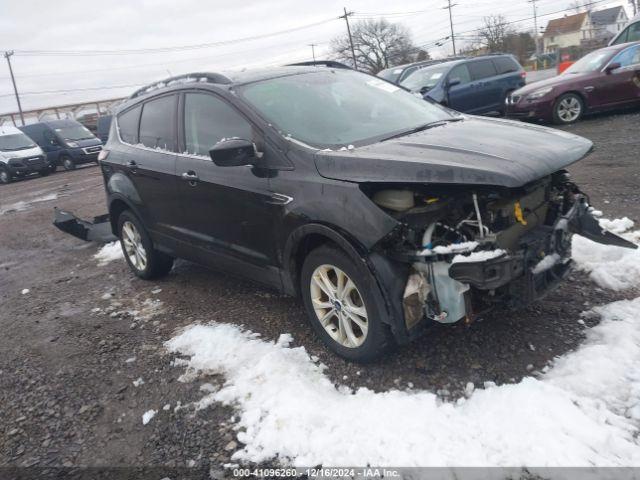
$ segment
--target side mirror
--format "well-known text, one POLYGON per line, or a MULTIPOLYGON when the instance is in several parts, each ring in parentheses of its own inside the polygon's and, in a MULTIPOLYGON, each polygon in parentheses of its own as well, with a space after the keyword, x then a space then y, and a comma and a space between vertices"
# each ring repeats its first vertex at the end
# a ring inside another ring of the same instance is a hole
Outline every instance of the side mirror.
POLYGON ((454 86, 458 85, 461 83, 461 79, 457 77, 453 77, 455 78, 451 78, 448 82, 448 87, 450 88, 454 86))
POLYGON ((424 86, 420 88, 419 93, 423 95, 425 94, 429 91, 429 87, 425 86, 424 86))
POLYGON ((243 139, 230 139, 220 141, 209 150, 210 157, 217 166, 224 167, 254 165, 261 155, 256 150, 253 142, 243 139))
POLYGON ((619 69, 621 66, 621 64, 616 62, 617 63, 612 63, 607 66, 605 70, 606 74, 610 74, 615 70, 619 69))

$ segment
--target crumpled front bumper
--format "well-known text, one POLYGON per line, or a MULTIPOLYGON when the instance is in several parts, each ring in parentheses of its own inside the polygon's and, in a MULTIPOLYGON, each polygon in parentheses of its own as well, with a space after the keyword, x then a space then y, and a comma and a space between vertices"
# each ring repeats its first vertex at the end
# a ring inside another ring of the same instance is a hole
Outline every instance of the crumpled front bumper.
POLYGON ((62 210, 56 208, 53 224, 60 230, 85 241, 91 241, 99 243, 107 243, 118 240, 112 233, 108 214, 101 215, 94 218, 93 221, 87 221, 80 219, 69 212, 62 210))

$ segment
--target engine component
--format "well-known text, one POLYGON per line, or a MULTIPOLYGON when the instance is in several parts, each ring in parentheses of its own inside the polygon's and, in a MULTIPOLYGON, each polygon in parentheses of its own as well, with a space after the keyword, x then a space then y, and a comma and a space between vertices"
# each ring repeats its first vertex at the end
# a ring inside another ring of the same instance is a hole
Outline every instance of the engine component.
POLYGON ((414 207, 415 203, 413 191, 408 190, 382 190, 375 193, 373 197, 373 202, 385 209, 401 212, 408 210, 414 207))

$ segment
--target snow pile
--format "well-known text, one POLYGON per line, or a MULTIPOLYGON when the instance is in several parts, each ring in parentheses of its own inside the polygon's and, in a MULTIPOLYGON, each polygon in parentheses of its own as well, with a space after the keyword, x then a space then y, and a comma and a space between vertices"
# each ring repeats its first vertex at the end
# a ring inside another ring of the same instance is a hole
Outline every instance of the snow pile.
POLYGON ((494 259, 506 254, 506 251, 502 249, 497 249, 493 250, 489 250, 474 252, 469 255, 457 255, 453 258, 451 263, 462 263, 483 262, 487 260, 494 259))
POLYGON ((143 425, 145 425, 149 423, 153 417, 157 414, 157 410, 152 409, 145 412, 142 417, 142 421, 143 425))
POLYGON ((52 193, 24 201, 20 201, 0 208, 0 216, 10 212, 17 212, 24 211, 34 203, 38 203, 50 201, 54 200, 58 198, 58 193, 52 193))
POLYGON ((112 261, 124 258, 123 252, 119 242, 115 241, 104 245, 99 250, 94 256, 95 259, 98 260, 98 266, 104 266, 112 261))
POLYGON ((541 273, 550 269, 558 263, 561 259, 560 255, 556 253, 550 254, 552 255, 547 255, 535 265, 532 271, 533 274, 537 274, 541 273))
POLYGON ((584 346, 559 360, 542 380, 529 377, 516 384, 469 390, 469 398, 443 404, 433 393, 425 391, 392 391, 375 393, 365 388, 353 391, 344 386, 336 388, 323 373, 323 368, 312 361, 303 347, 289 348, 290 336, 283 334, 275 344, 261 340, 256 335, 229 324, 197 325, 189 327, 166 344, 170 351, 190 356, 189 360, 177 359, 174 363, 188 367, 185 379, 193 379, 196 372, 224 374, 226 382, 221 389, 207 394, 207 400, 235 405, 239 409, 238 438, 245 446, 234 454, 234 459, 260 462, 278 457, 297 466, 311 465, 478 466, 510 466, 533 465, 556 466, 617 466, 640 465, 640 444, 637 438, 640 409, 640 323, 637 319, 640 299, 613 303, 596 311, 603 316, 601 324, 588 332, 584 346))
MULTIPOLYGON (((631 288, 640 285, 640 249, 633 250, 625 248, 599 244, 575 234, 572 241, 572 257, 578 268, 589 273, 591 279, 601 287, 619 291, 631 288)), ((634 226, 634 222, 625 217, 621 219, 610 220, 604 219, 599 220, 601 226, 617 234, 630 241, 640 244, 640 230, 628 231, 634 226)))

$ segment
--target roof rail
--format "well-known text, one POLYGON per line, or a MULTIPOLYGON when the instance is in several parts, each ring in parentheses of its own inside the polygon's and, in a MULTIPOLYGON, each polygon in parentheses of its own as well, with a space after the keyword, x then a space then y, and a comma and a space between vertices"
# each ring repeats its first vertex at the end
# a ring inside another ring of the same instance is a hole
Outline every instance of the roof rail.
POLYGON ((343 63, 331 60, 320 60, 316 61, 308 61, 290 64, 284 66, 323 66, 331 68, 353 69, 353 68, 343 63))
POLYGON ((189 83, 196 82, 222 84, 228 84, 232 83, 230 79, 221 74, 208 72, 195 72, 171 77, 155 82, 140 88, 127 98, 132 99, 152 91, 179 83, 189 83))

